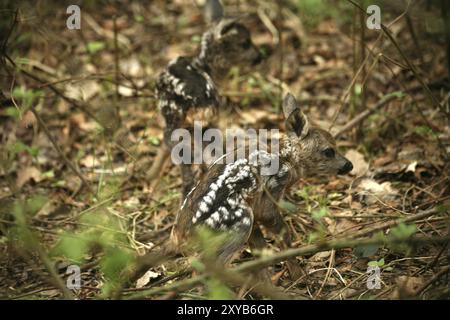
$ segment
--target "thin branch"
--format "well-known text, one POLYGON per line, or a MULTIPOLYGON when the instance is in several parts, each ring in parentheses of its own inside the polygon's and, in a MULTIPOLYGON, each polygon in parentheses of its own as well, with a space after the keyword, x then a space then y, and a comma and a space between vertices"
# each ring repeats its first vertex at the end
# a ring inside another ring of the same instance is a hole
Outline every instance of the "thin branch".
POLYGON ((374 113, 378 111, 388 104, 388 103, 397 98, 398 98, 398 94, 392 93, 394 94, 389 94, 384 96, 376 105, 371 108, 366 109, 356 116, 339 130, 339 131, 334 134, 335 138, 339 137, 346 132, 350 130, 356 126, 361 122, 374 113))
MULTIPOLYGON (((444 243, 449 240, 449 236, 444 237, 432 237, 428 238, 422 237, 412 237, 408 239, 391 239, 387 241, 383 239, 346 239, 336 240, 304 246, 300 248, 290 249, 269 256, 265 256, 242 264, 230 270, 232 272, 242 273, 259 270, 271 265, 287 260, 294 257, 314 254, 318 252, 325 251, 352 248, 360 246, 394 244, 402 244, 406 243, 412 245, 418 245, 430 243, 444 243)), ((125 298, 129 299, 140 299, 165 292, 170 291, 182 291, 193 287, 207 279, 208 274, 202 274, 195 277, 181 281, 173 283, 169 285, 140 292, 125 298)))
POLYGON ((401 223, 407 223, 423 219, 433 215, 437 213, 437 209, 436 208, 432 208, 413 215, 411 215, 405 218, 401 218, 391 221, 386 222, 375 226, 371 228, 367 228, 359 231, 360 232, 352 232, 351 236, 352 238, 356 238, 369 235, 377 231, 383 230, 397 225, 401 223))
POLYGON ((58 89, 47 81, 42 79, 38 76, 28 71, 21 68, 6 54, 5 55, 6 59, 18 70, 25 75, 30 78, 49 87, 49 89, 59 96, 64 100, 78 109, 79 109, 85 113, 91 118, 101 125, 102 127, 104 126, 97 116, 88 109, 88 106, 73 99, 68 97, 64 94, 58 89))
MULTIPOLYGON (((383 32, 389 39, 403 59, 406 64, 412 72, 421 85, 427 95, 434 106, 437 108, 450 119, 450 113, 447 113, 445 109, 436 98, 428 86, 423 79, 419 74, 415 67, 410 61, 401 48, 388 29, 384 24, 380 24, 383 32)), ((346 0, 355 6, 360 10, 366 15, 368 15, 363 8, 358 4, 352 0, 346 0)))
POLYGON ((64 153, 59 146, 51 134, 45 123, 38 113, 34 107, 33 105, 30 109, 36 118, 40 126, 58 153, 64 162, 74 173, 76 175, 79 177, 83 185, 86 186, 92 193, 92 190, 89 183, 88 182, 84 177, 71 162, 64 153))
POLYGON ((437 273, 430 279, 426 282, 420 287, 416 290, 415 295, 415 296, 419 296, 421 294, 431 285, 435 282, 439 280, 442 276, 450 272, 450 265, 449 265, 445 267, 437 273))

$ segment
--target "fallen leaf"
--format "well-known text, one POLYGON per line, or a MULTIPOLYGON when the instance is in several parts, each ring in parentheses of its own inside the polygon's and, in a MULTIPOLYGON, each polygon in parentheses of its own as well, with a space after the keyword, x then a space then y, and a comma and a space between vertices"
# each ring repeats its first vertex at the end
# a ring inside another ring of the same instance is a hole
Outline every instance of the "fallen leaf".
POLYGON ((323 261, 329 258, 331 253, 331 251, 324 251, 315 254, 311 257, 308 260, 312 262, 316 262, 323 261))
POLYGON ((91 168, 100 166, 101 164, 100 159, 99 161, 98 157, 94 157, 93 155, 87 155, 79 161, 81 165, 87 168, 91 168))
POLYGON ((397 195, 397 191, 393 189, 390 182, 385 182, 381 183, 381 184, 372 179, 363 179, 359 184, 358 186, 361 190, 381 196, 393 195, 397 195))
POLYGON ((417 161, 413 161, 413 162, 409 164, 406 170, 406 172, 414 172, 416 171, 417 163, 418 165, 417 161))
POLYGON ((418 277, 400 276, 396 279, 397 288, 392 292, 391 298, 396 299, 401 299, 407 297, 413 297, 417 291, 424 282, 423 278, 418 277))
POLYGON ((353 170, 349 173, 352 175, 357 176, 357 177, 362 176, 367 172, 369 168, 369 164, 365 161, 364 157, 362 154, 355 150, 351 149, 346 152, 345 157, 352 162, 353 166, 353 170))
POLYGON ((86 101, 90 99, 97 94, 98 94, 101 88, 97 81, 93 80, 88 80, 81 82, 71 83, 66 86, 65 94, 70 98, 77 100, 81 100, 86 101))
POLYGON ((42 176, 40 170, 35 167, 32 166, 18 171, 16 183, 16 185, 19 189, 24 185, 31 180, 36 181, 34 182, 39 182, 42 180, 42 176))
POLYGON ((160 274, 155 272, 150 269, 143 275, 143 276, 136 281, 136 288, 141 288, 148 284, 152 278, 153 279, 156 278, 160 276, 160 274))
POLYGON ((254 124, 260 122, 264 120, 268 120, 273 122, 276 121, 278 116, 275 114, 266 110, 262 110, 253 109, 249 110, 245 110, 241 112, 240 111, 241 120, 242 118, 242 123, 247 124, 254 124))
POLYGON ((376 180, 365 178, 360 181, 356 187, 357 193, 363 196, 367 196, 367 200, 368 204, 378 202, 376 201, 381 200, 388 203, 396 199, 398 195, 398 191, 392 187, 390 182, 384 182, 380 184, 376 180))

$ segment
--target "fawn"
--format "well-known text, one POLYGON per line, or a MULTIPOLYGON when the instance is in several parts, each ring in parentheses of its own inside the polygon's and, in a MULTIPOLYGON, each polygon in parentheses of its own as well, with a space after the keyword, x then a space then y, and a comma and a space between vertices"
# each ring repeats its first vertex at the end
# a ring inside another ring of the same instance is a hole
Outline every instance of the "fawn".
MULTIPOLYGON (((238 160, 229 164, 213 164, 204 177, 188 195, 179 211, 171 236, 171 241, 176 248, 182 246, 197 226, 205 226, 214 230, 228 232, 232 235, 218 250, 217 254, 220 262, 225 263, 230 262, 248 240, 250 245, 259 249, 266 245, 258 224, 263 225, 275 235, 280 236, 281 248, 288 248, 291 244, 291 239, 285 222, 280 214, 276 203, 281 199, 289 186, 298 181, 300 177, 319 175, 347 174, 353 167, 352 163, 337 151, 335 141, 329 132, 311 125, 299 107, 293 95, 287 94, 283 101, 283 112, 285 116, 286 136, 281 139, 278 155, 261 151, 257 158, 278 157, 279 162, 278 171, 270 175, 261 176, 261 171, 264 166, 261 161, 255 159, 255 153, 238 160)), ((292 260, 287 263, 291 276, 295 267, 292 260)))
MULTIPOLYGON (((262 57, 258 49, 252 42, 249 30, 235 18, 223 17, 223 9, 218 0, 209 0, 205 8, 205 16, 211 20, 211 27, 203 34, 199 54, 194 57, 179 57, 169 63, 168 67, 159 77, 156 84, 157 95, 159 100, 159 108, 165 121, 164 138, 164 145, 158 152, 153 165, 147 177, 152 178, 158 174, 164 161, 173 147, 171 139, 172 132, 178 128, 192 128, 194 120, 201 121, 207 125, 212 122, 217 114, 220 100, 217 90, 217 83, 226 76, 231 67, 236 66, 246 67, 256 65, 261 61, 262 57)), ((181 164, 181 169, 183 185, 182 190, 184 196, 192 188, 194 179, 190 164, 181 164)))

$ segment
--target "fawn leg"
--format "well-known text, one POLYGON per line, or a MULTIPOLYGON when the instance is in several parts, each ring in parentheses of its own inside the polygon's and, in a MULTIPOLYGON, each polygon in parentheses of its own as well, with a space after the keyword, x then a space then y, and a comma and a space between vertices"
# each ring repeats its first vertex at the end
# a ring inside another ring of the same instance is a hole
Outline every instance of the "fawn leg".
POLYGON ((253 227, 252 232, 249 239, 249 244, 252 249, 262 250, 266 245, 266 243, 263 235, 259 226, 255 223, 254 223, 253 227))
MULTIPOLYGON (((245 245, 249 238, 252 231, 253 225, 253 214, 252 209, 243 202, 238 205, 241 211, 241 215, 231 224, 227 226, 229 232, 224 242, 221 243, 217 250, 218 260, 221 263, 225 265, 232 262, 233 259, 239 254, 241 250, 245 245)), ((231 214, 235 214, 232 211, 231 214)), ((217 230, 221 232, 221 229, 217 230)))
MULTIPOLYGON (((271 232, 276 236, 276 241, 280 248, 285 249, 291 247, 291 237, 287 226, 278 209, 277 202, 282 196, 284 191, 284 186, 288 178, 287 176, 275 176, 270 179, 266 185, 266 193, 261 194, 258 202, 257 209, 255 212, 255 218, 271 232), (266 194, 267 192, 271 195, 266 194)), ((289 259, 287 262, 287 267, 292 278, 299 278, 302 274, 301 269, 297 264, 295 259, 289 259)))
MULTIPOLYGON (((266 247, 266 242, 259 226, 255 223, 254 222, 252 232, 250 236, 248 241, 251 248, 252 249, 261 250, 266 247)), ((271 285, 272 285, 271 277, 268 268, 265 268, 259 272, 258 277, 260 277, 262 281, 264 281, 271 285)))
POLYGON ((166 118, 166 126, 163 133, 163 142, 160 148, 159 148, 156 156, 151 167, 146 175, 147 179, 152 180, 156 178, 160 173, 165 161, 170 155, 172 149, 175 143, 171 141, 171 135, 174 130, 178 127, 182 120, 178 117, 172 117, 169 123, 166 118))
POLYGON ((166 145, 162 145, 158 150, 157 154, 154 159, 153 163, 146 176, 147 179, 152 180, 156 178, 160 173, 165 161, 168 157, 170 153, 169 150, 166 145))
POLYGON ((229 237, 228 241, 225 242, 218 250, 218 260, 225 265, 226 265, 232 262, 240 252, 245 245, 249 237, 250 231, 250 227, 249 230, 240 230, 229 237))
MULTIPOLYGON (((279 212, 276 210, 272 211, 271 218, 271 222, 267 221, 264 225, 268 230, 276 236, 276 241, 283 250, 287 249, 291 247, 291 236, 288 229, 287 225, 282 217, 279 212)), ((290 258, 286 262, 291 278, 297 279, 303 275, 303 271, 294 258, 290 258)))
POLYGON ((180 165, 182 180, 182 196, 184 200, 194 186, 195 184, 195 178, 194 173, 192 169, 192 165, 190 164, 182 164, 180 165))

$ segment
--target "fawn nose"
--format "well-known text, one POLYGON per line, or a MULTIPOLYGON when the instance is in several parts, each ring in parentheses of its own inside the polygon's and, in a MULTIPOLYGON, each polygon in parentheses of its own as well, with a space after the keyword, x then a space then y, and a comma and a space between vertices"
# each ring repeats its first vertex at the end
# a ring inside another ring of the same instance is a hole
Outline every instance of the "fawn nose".
POLYGON ((341 168, 338 172, 338 174, 346 174, 350 172, 353 168, 353 166, 351 162, 350 161, 346 161, 345 165, 342 167, 341 168))
POLYGON ((263 58, 262 54, 259 51, 257 55, 257 56, 253 61, 252 63, 254 66, 260 64, 262 62, 263 58))

